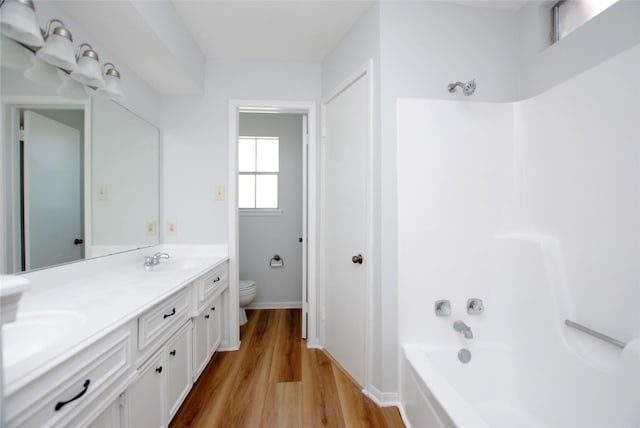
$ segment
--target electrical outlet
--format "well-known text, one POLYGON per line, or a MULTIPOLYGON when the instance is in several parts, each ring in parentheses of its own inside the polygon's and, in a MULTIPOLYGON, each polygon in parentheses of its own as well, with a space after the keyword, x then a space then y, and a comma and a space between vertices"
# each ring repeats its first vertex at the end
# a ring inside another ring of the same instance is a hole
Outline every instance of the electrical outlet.
POLYGON ((103 184, 97 186, 96 195, 97 200, 104 201, 108 200, 108 190, 107 185, 103 184))
POLYGON ((225 198, 225 190, 223 185, 216 185, 215 188, 215 200, 218 201, 223 201, 225 198))
POLYGON ((156 235, 156 221, 154 220, 147 220, 145 223, 145 230, 147 235, 156 235))
POLYGON ((177 233, 177 221, 175 220, 169 220, 167 224, 167 233, 170 235, 176 235, 177 233))

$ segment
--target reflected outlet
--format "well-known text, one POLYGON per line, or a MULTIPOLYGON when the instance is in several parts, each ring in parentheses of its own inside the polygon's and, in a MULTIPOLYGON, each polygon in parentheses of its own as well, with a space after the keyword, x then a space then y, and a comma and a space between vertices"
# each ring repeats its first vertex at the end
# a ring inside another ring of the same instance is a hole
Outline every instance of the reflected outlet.
POLYGON ((145 224, 145 230, 147 235, 156 235, 156 221, 154 220, 147 220, 145 224))

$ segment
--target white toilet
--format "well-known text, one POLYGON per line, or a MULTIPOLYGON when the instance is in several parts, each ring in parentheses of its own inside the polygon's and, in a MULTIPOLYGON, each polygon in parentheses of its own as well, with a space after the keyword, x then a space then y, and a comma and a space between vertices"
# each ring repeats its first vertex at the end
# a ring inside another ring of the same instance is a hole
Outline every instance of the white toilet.
POLYGON ((240 308, 239 321, 241 326, 247 323, 247 318, 246 313, 244 308, 252 303, 256 295, 256 285, 255 281, 249 280, 239 280, 239 304, 240 308))

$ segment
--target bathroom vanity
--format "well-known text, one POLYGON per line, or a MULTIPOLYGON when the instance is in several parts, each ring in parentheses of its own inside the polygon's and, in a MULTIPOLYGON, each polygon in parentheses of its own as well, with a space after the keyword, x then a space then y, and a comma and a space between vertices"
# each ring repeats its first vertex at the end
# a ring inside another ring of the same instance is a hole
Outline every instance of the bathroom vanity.
POLYGON ((228 336, 229 291, 227 251, 214 251, 175 246, 160 248, 172 257, 148 269, 143 266, 144 257, 154 253, 156 248, 135 251, 119 255, 23 275, 31 282, 32 289, 24 293, 18 307, 17 320, 3 327, 5 416, 4 427, 28 426, 159 427, 168 425, 213 354, 228 336))

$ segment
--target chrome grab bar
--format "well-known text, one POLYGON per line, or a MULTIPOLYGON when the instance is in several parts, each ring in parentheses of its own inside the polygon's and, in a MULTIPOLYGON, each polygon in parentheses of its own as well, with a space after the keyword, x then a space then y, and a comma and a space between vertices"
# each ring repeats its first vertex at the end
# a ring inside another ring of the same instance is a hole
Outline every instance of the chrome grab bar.
POLYGON ((574 322, 570 320, 566 319, 565 322, 566 325, 572 328, 574 328, 585 333, 608 343, 618 347, 624 349, 627 344, 624 342, 618 340, 606 335, 593 330, 580 324, 574 322))

